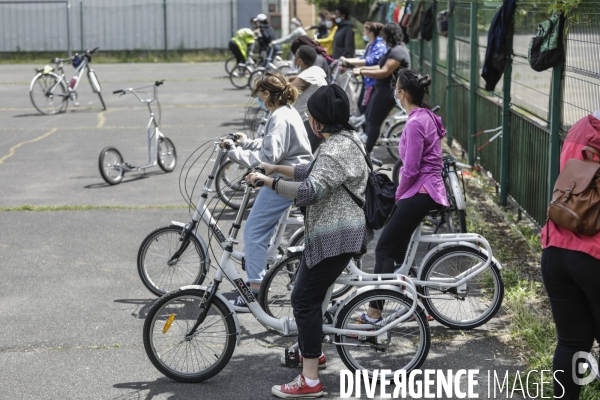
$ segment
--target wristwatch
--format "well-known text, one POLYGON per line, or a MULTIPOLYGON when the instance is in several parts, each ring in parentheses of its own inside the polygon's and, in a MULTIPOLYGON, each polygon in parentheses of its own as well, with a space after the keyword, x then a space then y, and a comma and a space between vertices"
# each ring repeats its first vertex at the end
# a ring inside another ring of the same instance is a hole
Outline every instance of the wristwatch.
POLYGON ((281 177, 275 177, 273 180, 271 188, 274 190, 276 190, 277 183, 279 182, 280 178, 281 177))

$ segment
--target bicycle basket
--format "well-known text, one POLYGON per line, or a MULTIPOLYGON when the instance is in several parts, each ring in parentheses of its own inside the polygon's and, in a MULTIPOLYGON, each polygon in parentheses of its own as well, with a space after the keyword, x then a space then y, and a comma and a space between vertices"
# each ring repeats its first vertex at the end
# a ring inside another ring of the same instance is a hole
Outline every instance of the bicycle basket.
POLYGON ((83 59, 83 58, 81 55, 77 55, 73 58, 72 63, 72 64, 74 68, 78 68, 81 63, 83 59))

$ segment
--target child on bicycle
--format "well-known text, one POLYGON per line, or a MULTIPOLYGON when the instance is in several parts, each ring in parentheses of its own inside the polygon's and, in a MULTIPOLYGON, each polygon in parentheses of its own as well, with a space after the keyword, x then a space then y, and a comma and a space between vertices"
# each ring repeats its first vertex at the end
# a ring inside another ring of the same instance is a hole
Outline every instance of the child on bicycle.
MULTIPOLYGON (((227 152, 230 159, 247 167, 255 167, 264 162, 271 164, 291 167, 308 163, 313 160, 310 143, 301 117, 291 105, 296 101, 299 92, 283 74, 272 72, 268 72, 258 80, 252 92, 252 96, 257 96, 272 113, 265 127, 265 137, 251 140, 242 133, 238 133, 238 146, 227 152)), ((266 271, 266 254, 269 241, 280 218, 292 203, 291 198, 284 197, 271 190, 260 190, 245 225, 243 233, 245 263, 251 291, 257 296, 266 271)), ((231 301, 236 312, 249 312, 247 305, 240 295, 236 301, 231 301)), ((221 145, 225 148, 235 144, 229 138, 221 145)))
POLYGON ((323 316, 322 305, 328 289, 340 275, 350 261, 373 237, 373 231, 367 227, 364 212, 355 202, 344 187, 364 200, 368 176, 368 169, 360 141, 348 122, 350 107, 348 97, 338 85, 321 86, 309 99, 307 105, 310 124, 315 135, 325 139, 317 159, 309 165, 284 166, 261 163, 267 174, 280 174, 294 178, 294 182, 282 180, 278 177, 268 177, 258 173, 250 174, 248 178, 251 182, 261 180, 272 189, 261 189, 294 198, 298 206, 305 207, 305 249, 291 297, 292 306, 297 325, 302 373, 291 383, 273 386, 272 393, 279 398, 320 397, 323 393, 317 370, 326 364, 326 358, 322 351, 322 330, 323 316))

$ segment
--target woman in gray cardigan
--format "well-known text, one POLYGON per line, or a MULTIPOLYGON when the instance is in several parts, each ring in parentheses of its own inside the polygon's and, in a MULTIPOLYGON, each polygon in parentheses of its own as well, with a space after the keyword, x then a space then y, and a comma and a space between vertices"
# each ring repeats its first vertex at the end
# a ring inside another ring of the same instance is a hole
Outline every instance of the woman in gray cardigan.
POLYGON ((318 368, 326 363, 326 358, 322 352, 322 303, 328 289, 339 276, 355 254, 373 238, 373 231, 366 226, 364 211, 356 204, 342 185, 357 195, 364 201, 369 169, 365 161, 359 138, 348 123, 349 113, 349 101, 344 91, 336 85, 320 87, 308 100, 308 117, 314 134, 325 139, 317 159, 308 165, 285 166, 261 163, 267 174, 278 174, 294 178, 293 182, 265 176, 257 173, 249 175, 248 179, 252 182, 260 180, 279 194, 295 199, 296 205, 305 208, 305 249, 292 294, 291 299, 299 335, 300 360, 304 370, 293 382, 283 385, 277 385, 272 388, 272 393, 280 398, 302 396, 319 397, 322 393, 322 386, 318 378, 318 368))

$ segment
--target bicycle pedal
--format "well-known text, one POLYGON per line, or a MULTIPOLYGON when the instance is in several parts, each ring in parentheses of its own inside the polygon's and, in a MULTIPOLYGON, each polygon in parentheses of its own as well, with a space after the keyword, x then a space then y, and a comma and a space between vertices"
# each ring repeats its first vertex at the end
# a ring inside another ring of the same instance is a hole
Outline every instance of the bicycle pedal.
POLYGON ((286 348, 285 351, 285 366, 287 367, 291 367, 293 368, 298 367, 299 363, 299 357, 298 352, 293 349, 286 348))
POLYGON ((135 166, 134 166, 130 164, 125 162, 124 164, 123 162, 123 166, 130 169, 135 169, 135 166))

